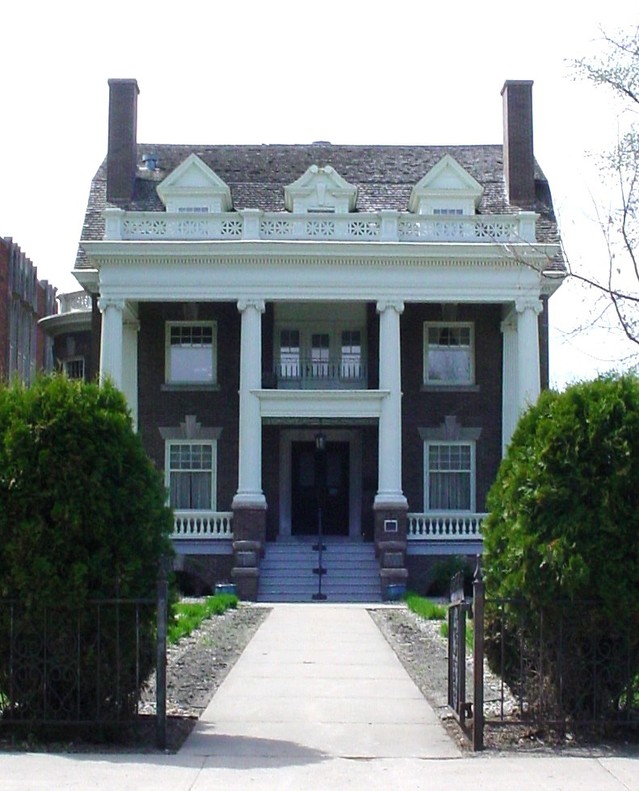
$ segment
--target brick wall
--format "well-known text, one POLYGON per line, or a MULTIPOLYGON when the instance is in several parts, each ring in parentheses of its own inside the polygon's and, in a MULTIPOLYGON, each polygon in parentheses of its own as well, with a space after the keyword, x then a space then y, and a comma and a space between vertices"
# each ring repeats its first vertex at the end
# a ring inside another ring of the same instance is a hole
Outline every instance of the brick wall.
POLYGON ((192 414, 203 427, 221 427, 222 431, 217 450, 217 510, 230 510, 232 499, 237 489, 238 433, 238 413, 240 317, 235 303, 201 303, 194 307, 179 303, 141 303, 139 307, 140 324, 138 369, 139 387, 139 429, 145 448, 159 469, 164 469, 165 446, 158 427, 178 427, 188 414, 192 414), (165 384, 165 323, 169 321, 194 320, 217 320, 217 388, 201 390, 181 388, 166 389, 165 384))
POLYGON ((403 478, 404 493, 409 501, 409 510, 422 511, 424 503, 423 466, 423 443, 418 429, 440 427, 447 415, 455 416, 463 427, 480 427, 482 431, 476 446, 476 505, 479 511, 483 508, 488 489, 495 477, 501 456, 502 384, 502 338, 500 329, 501 311, 500 306, 459 306, 455 320, 474 322, 476 387, 438 390, 423 389, 423 321, 442 321, 442 311, 440 305, 407 305, 401 321, 402 342, 403 478))

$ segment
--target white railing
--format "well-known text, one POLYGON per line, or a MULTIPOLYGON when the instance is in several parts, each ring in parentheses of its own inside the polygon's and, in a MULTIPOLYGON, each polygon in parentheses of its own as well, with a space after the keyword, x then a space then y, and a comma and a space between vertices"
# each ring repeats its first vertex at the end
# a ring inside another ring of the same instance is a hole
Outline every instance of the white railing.
POLYGON ((373 213, 341 214, 310 214, 270 213, 253 210, 215 214, 152 212, 127 212, 114 208, 105 210, 107 240, 264 240, 419 242, 448 242, 499 243, 535 242, 536 213, 522 212, 510 215, 476 215, 448 217, 438 217, 387 211, 373 213))
POLYGON ((91 295, 84 291, 73 292, 60 294, 58 296, 60 312, 62 314, 70 312, 79 311, 86 312, 92 309, 91 295))
POLYGON ((186 510, 184 511, 174 511, 174 527, 172 538, 177 539, 233 539, 232 512, 219 512, 186 510))
POLYGON ((407 540, 425 540, 429 539, 446 540, 481 540, 481 525, 487 513, 407 513, 407 540))

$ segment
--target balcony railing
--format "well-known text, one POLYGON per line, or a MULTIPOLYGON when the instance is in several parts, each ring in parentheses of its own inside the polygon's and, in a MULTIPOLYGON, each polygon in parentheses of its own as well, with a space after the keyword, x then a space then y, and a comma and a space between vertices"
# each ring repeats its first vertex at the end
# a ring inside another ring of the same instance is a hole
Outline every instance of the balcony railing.
POLYGON ((510 215, 429 216, 403 212, 384 211, 375 213, 337 214, 311 214, 267 213, 256 210, 244 210, 237 212, 203 214, 199 213, 131 212, 110 208, 105 211, 106 225, 105 240, 254 240, 396 242, 445 242, 500 243, 535 242, 536 213, 522 212, 510 215))
POLYGON ((233 539, 232 512, 221 512, 186 510, 184 511, 174 511, 174 527, 172 538, 177 539, 233 539))
POLYGON ((426 540, 430 539, 451 541, 468 540, 481 540, 481 525, 487 514, 483 513, 407 513, 407 540, 426 540))
POLYGON ((300 358, 291 362, 280 362, 276 364, 273 373, 264 375, 264 386, 270 389, 359 389, 367 389, 367 372, 366 365, 362 362, 331 362, 300 358))
POLYGON ((91 311, 92 305, 91 295, 84 291, 74 292, 59 294, 58 297, 61 314, 78 311, 86 312, 91 311))

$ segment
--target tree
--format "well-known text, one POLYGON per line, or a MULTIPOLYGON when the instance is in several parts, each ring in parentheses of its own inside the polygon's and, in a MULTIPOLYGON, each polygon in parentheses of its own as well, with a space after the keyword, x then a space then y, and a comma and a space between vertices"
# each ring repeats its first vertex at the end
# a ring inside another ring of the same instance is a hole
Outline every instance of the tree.
POLYGON ((602 157, 600 171, 603 181, 609 184, 617 195, 616 208, 599 213, 599 222, 604 235, 608 256, 606 271, 601 277, 587 276, 571 267, 571 276, 598 290, 606 298, 613 309, 619 325, 629 340, 639 346, 639 127, 637 116, 639 109, 639 26, 631 32, 603 36, 604 53, 597 58, 579 60, 573 65, 580 76, 609 91, 620 102, 619 133, 616 145, 602 157))
MULTIPOLYGON (((154 598, 160 556, 172 553, 168 536, 172 527, 171 511, 166 507, 163 481, 143 450, 139 436, 134 432, 123 395, 108 384, 102 387, 57 376, 39 379, 31 388, 15 383, 0 389, 0 598, 16 600, 24 617, 23 644, 39 645, 44 627, 57 639, 47 646, 47 663, 60 671, 47 679, 48 700, 36 704, 34 684, 42 686, 42 668, 28 670, 24 662, 18 679, 16 666, 9 668, 9 643, 18 640, 15 624, 9 624, 9 607, 0 607, 0 699, 14 693, 9 709, 21 718, 27 710, 39 716, 42 704, 54 710, 64 709, 70 692, 65 685, 77 683, 71 694, 76 716, 88 717, 92 706, 122 708, 121 700, 132 701, 153 657, 146 654, 137 676, 131 667, 135 660, 135 634, 123 611, 101 610, 100 623, 112 630, 113 641, 79 643, 79 636, 93 629, 97 618, 93 600, 154 598), (122 671, 119 701, 107 688, 115 667, 122 671), (67 673, 74 652, 82 657, 76 673, 67 673), (41 620, 49 607, 46 624, 41 620)), ((149 607, 136 625, 137 635, 153 635, 155 613, 149 607)), ((39 662, 38 650, 28 655, 39 662)))
POLYGON ((505 619, 498 628, 494 609, 491 625, 507 635, 513 653, 515 638, 531 645, 539 638, 539 614, 544 613, 544 632, 549 638, 562 624, 564 656, 559 656, 548 641, 543 650, 546 683, 567 714, 576 715, 583 710, 616 711, 631 699, 627 684, 634 684, 639 670, 639 378, 632 375, 610 376, 572 386, 562 393, 548 391, 520 420, 487 501, 489 515, 483 525, 485 575, 488 597, 522 603, 506 607, 505 619), (595 666, 598 670, 597 690, 592 689, 595 666), (570 678, 561 668, 570 668, 570 678))

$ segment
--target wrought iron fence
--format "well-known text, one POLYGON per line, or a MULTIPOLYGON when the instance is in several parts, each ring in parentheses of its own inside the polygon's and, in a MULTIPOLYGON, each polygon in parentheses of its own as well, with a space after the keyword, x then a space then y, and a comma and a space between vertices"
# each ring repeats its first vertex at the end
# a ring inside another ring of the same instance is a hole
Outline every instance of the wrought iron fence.
POLYGON ((552 608, 532 608, 526 600, 486 598, 479 565, 473 588, 472 602, 464 597, 455 581, 451 581, 451 603, 449 611, 449 704, 472 740, 474 749, 483 749, 485 726, 531 724, 558 729, 618 725, 639 730, 639 633, 636 620, 624 612, 621 602, 617 622, 602 621, 591 601, 556 601, 552 608), (472 661, 468 661, 460 641, 465 633, 467 615, 473 617, 473 640, 472 661))
POLYGON ((157 746, 164 747, 166 737, 166 684, 165 680, 167 605, 166 577, 163 573, 158 580, 158 599, 107 599, 91 601, 82 608, 51 605, 35 607, 20 601, 0 599, 0 730, 22 732, 28 726, 29 732, 71 726, 82 733, 96 726, 112 726, 116 729, 124 723, 133 723, 138 712, 144 681, 156 670, 157 746))

